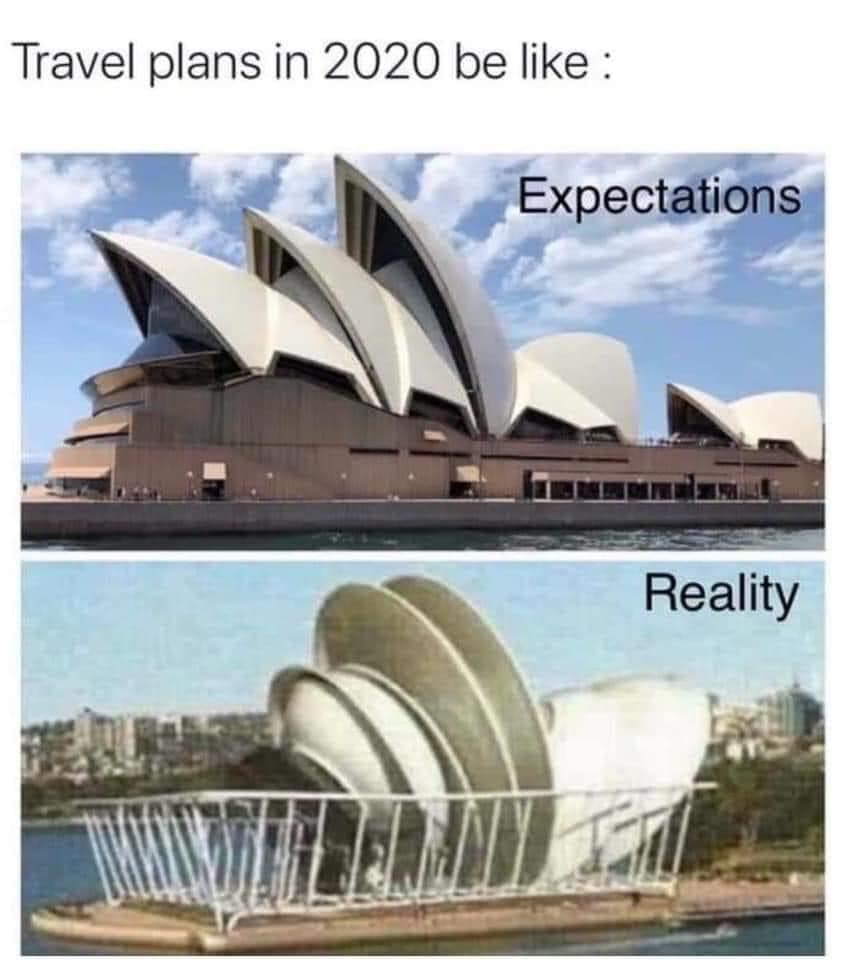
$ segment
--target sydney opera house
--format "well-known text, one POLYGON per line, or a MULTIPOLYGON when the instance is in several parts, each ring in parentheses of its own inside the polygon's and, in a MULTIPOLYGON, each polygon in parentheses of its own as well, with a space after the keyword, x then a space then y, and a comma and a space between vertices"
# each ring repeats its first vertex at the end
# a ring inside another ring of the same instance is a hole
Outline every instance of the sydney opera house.
POLYGON ((504 640, 475 608, 442 582, 409 574, 379 584, 347 583, 327 595, 315 619, 311 664, 286 666, 272 677, 267 700, 275 747, 251 789, 84 801, 82 807, 108 905, 143 899, 199 903, 213 909, 221 926, 247 915, 355 905, 396 904, 557 895, 674 895, 695 791, 714 786, 695 782, 710 738, 710 703, 706 692, 669 676, 634 676, 567 688, 536 698, 504 640))
POLYGON ((48 466, 52 490, 101 497, 312 500, 464 497, 600 500, 822 499, 823 423, 818 397, 802 392, 775 392, 726 402, 698 389, 673 383, 667 392, 669 438, 655 443, 640 442, 636 374, 626 345, 594 333, 560 333, 510 349, 486 295, 460 255, 404 199, 340 157, 334 161, 339 239, 336 247, 257 209, 245 210, 245 269, 199 253, 139 237, 98 232, 91 234, 137 322, 142 342, 122 363, 93 374, 81 387, 92 403, 92 416, 74 423, 48 466))

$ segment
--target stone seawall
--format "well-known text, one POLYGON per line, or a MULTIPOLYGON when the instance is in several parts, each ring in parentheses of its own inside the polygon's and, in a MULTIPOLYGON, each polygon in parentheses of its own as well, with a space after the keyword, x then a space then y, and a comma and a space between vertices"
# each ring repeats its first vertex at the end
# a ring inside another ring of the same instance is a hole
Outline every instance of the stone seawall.
POLYGON ((47 499, 22 502, 22 538, 27 541, 107 538, 113 536, 137 536, 286 533, 311 531, 434 530, 489 530, 675 528, 725 526, 821 527, 824 523, 823 501, 717 501, 711 502, 537 501, 319 501, 131 502, 64 501, 47 499))

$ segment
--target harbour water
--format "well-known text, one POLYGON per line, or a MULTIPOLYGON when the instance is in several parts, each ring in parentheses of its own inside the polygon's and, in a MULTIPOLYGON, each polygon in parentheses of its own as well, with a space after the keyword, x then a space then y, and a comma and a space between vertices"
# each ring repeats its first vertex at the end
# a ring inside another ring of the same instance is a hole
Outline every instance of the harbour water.
MULTIPOLYGON (((464 952, 470 954, 562 955, 569 954, 618 955, 820 955, 824 953, 824 934, 822 918, 795 918, 722 925, 698 926, 669 930, 662 927, 645 929, 632 933, 619 932, 611 937, 581 942, 558 936, 527 935, 509 940, 475 940, 451 944, 386 944, 381 953, 444 954, 464 952)), ((60 943, 38 935, 29 928, 28 918, 36 907, 51 903, 81 901, 99 896, 99 883, 84 829, 71 826, 24 828, 22 832, 22 900, 21 904, 22 948, 23 955, 76 955, 109 954, 116 951, 60 943)))
POLYGON ((64 550, 224 550, 374 551, 525 550, 532 551, 569 550, 750 550, 817 551, 824 549, 824 530, 816 528, 764 527, 728 528, 724 527, 674 529, 588 530, 470 530, 330 531, 285 534, 119 537, 100 539, 23 542, 23 548, 64 550))

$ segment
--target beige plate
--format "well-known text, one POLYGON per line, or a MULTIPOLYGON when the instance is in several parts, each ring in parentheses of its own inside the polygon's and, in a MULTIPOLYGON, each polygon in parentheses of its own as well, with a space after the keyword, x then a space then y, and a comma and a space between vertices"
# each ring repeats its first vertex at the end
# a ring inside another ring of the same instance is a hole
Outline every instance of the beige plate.
MULTIPOLYGON (((521 673, 506 646, 484 618, 462 597, 440 582, 417 576, 402 576, 387 581, 384 586, 417 607, 453 645, 475 675, 480 688, 490 703, 510 753, 520 789, 549 790, 553 788, 553 777, 547 739, 540 713, 521 673)), ((531 819, 524 865, 525 874, 535 877, 543 866, 550 846, 555 816, 555 806, 552 800, 536 801, 531 819)))
MULTIPOLYGON (((348 664, 335 669, 336 673, 356 676, 370 680, 382 688, 408 710, 420 727, 435 754, 441 768, 448 793, 465 795, 473 791, 462 766, 451 745, 433 719, 411 695, 380 673, 362 665, 348 664)), ((450 808, 450 821, 447 841, 451 843, 458 837, 462 822, 463 809, 459 803, 451 803, 450 808)), ((483 841, 483 828, 481 814, 476 810, 470 830, 474 845, 481 845, 483 841)))
MULTIPOLYGON (((317 618, 315 633, 315 659, 320 666, 336 667, 357 664, 381 673, 415 699, 440 728, 461 762, 473 792, 514 791, 518 789, 513 762, 499 723, 476 678, 463 657, 432 622, 399 595, 383 588, 351 583, 335 590, 325 601, 317 618)), ((519 811, 513 804, 501 812, 493 879, 505 876, 510 869, 517 836, 519 811)))
POLYGON ((368 585, 347 584, 330 594, 318 614, 315 631, 316 662, 334 667, 356 664, 366 666, 384 675, 417 700, 441 728, 462 763, 473 792, 516 790, 517 786, 513 765, 499 725, 474 675, 462 657, 436 626, 404 599, 389 590, 368 585))

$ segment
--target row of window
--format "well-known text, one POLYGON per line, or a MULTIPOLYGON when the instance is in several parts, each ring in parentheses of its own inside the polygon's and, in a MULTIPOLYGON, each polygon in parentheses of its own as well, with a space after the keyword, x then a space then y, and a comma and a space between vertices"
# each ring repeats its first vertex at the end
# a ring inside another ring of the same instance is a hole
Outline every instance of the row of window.
POLYGON ((639 482, 547 480, 534 480, 528 486, 527 497, 537 500, 699 500, 737 499, 739 491, 736 483, 639 482))

